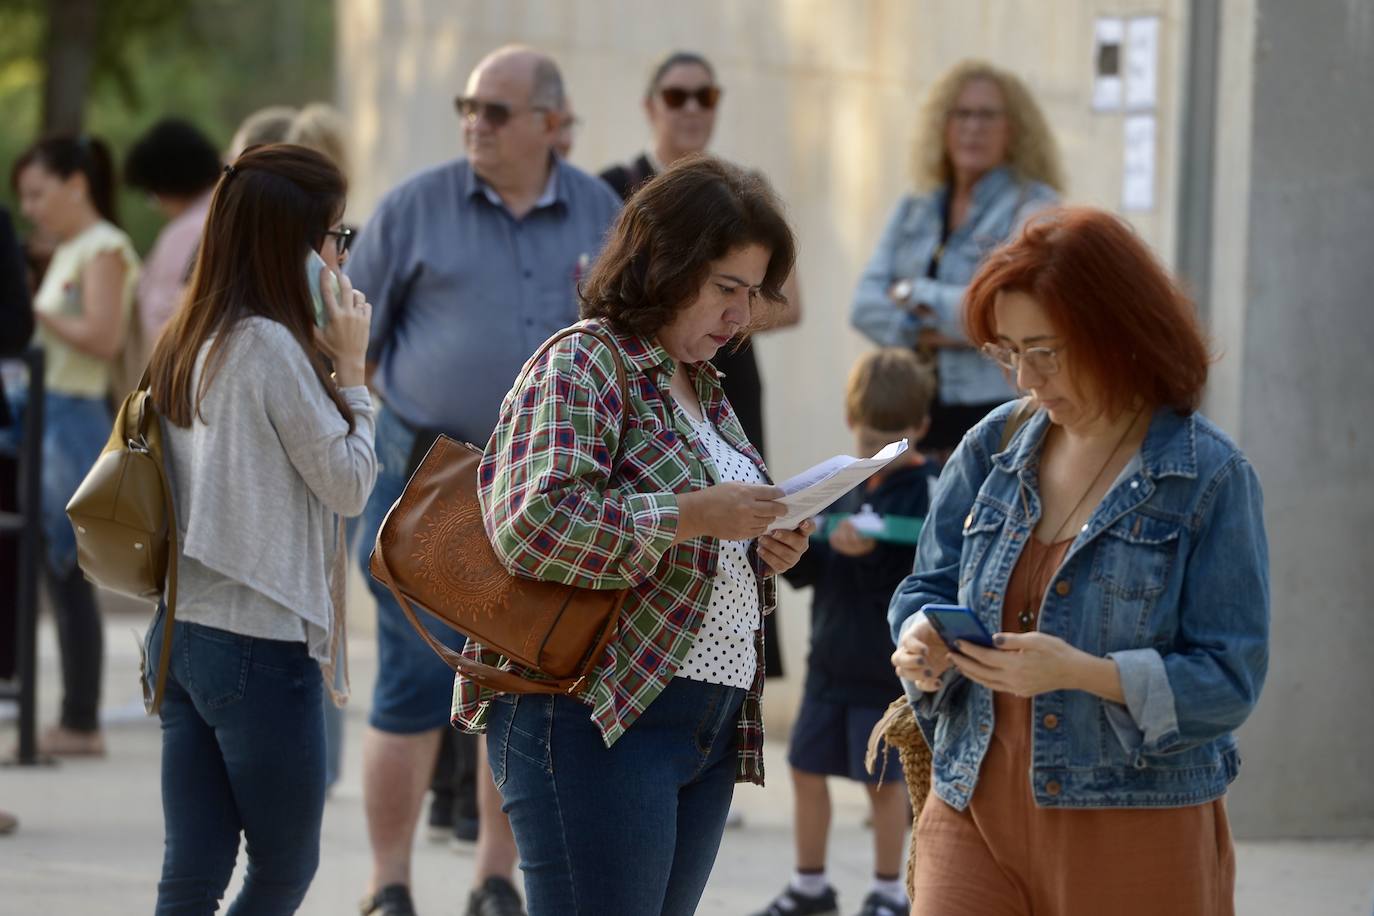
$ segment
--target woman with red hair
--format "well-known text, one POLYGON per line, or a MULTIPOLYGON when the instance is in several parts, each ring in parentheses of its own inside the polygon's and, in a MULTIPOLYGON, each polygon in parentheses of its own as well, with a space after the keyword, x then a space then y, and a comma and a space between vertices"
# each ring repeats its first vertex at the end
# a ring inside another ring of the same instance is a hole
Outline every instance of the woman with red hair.
POLYGON ((889 615, 898 647, 893 657, 933 752, 934 786, 917 824, 913 914, 1232 914, 1234 860, 1223 796, 1240 765, 1233 733, 1253 709, 1265 677, 1268 654, 1268 564, 1259 481, 1239 449, 1197 410, 1207 376, 1208 350, 1191 304, 1128 226, 1104 211, 1065 208, 1031 221, 1014 242, 988 256, 969 288, 965 309, 968 337, 1030 393, 1034 414, 1017 426, 1012 403, 994 410, 966 435, 943 472, 920 540, 915 570, 895 593, 889 615), (988 648, 962 639, 947 647, 921 609, 928 604, 964 604, 994 636, 988 648))

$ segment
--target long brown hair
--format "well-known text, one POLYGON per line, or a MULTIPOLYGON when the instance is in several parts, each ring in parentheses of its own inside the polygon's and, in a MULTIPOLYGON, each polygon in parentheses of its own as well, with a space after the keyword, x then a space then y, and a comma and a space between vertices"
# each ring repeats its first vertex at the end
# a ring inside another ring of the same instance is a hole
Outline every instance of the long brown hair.
POLYGON ((347 186, 344 177, 326 157, 305 147, 278 144, 249 149, 227 169, 214 192, 188 292, 155 347, 150 363, 151 388, 157 409, 173 424, 188 428, 200 414, 201 402, 223 362, 227 343, 237 321, 254 315, 267 318, 287 328, 309 358, 319 380, 352 430, 354 415, 327 373, 324 358, 314 342, 313 310, 304 267, 308 251, 320 247, 329 228, 343 211, 347 186), (194 375, 198 353, 212 337, 198 386, 194 375))

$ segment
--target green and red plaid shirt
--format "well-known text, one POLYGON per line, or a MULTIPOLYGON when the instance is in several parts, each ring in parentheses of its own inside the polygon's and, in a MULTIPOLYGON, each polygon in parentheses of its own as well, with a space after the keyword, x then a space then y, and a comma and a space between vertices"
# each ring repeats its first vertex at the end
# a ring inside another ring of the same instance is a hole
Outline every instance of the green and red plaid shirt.
MULTIPOLYGON (((530 369, 523 385, 507 394, 479 471, 479 496, 494 549, 513 574, 589 588, 630 589, 615 632, 582 695, 609 748, 666 687, 689 654, 708 609, 719 555, 719 540, 703 536, 673 545, 679 518, 677 494, 716 483, 706 447, 667 393, 675 362, 662 347, 640 337, 620 334, 596 321, 585 321, 619 343, 631 396, 622 434, 622 406, 613 353, 594 336, 579 333, 559 341, 530 369)), ((761 696, 763 684, 763 635, 757 630, 757 669, 740 714, 738 780, 763 783, 761 696)), ((761 457, 748 440, 724 396, 714 366, 706 363, 688 367, 701 403, 722 437, 767 475, 761 457)), ((483 731, 491 692, 458 675, 455 681, 452 722, 467 731, 483 731)), ((764 614, 776 606, 774 584, 752 551, 764 614)), ((492 664, 509 664, 470 641, 462 654, 492 664)))

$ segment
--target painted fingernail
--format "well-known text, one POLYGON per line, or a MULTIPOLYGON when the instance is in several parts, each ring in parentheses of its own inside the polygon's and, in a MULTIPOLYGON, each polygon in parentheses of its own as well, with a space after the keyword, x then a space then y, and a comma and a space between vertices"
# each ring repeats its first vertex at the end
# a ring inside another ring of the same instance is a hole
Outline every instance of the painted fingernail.
POLYGON ((994 636, 994 641, 995 645, 1000 646, 1005 643, 1005 637, 1001 635, 994 636))

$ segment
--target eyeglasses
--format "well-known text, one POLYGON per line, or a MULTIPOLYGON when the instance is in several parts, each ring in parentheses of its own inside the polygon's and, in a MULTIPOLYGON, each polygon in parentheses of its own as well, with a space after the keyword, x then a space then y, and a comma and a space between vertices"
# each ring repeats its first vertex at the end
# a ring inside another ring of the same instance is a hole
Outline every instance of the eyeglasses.
POLYGON ((690 98, 694 98, 702 110, 713 110, 723 93, 719 86, 704 86, 694 90, 690 90, 677 87, 671 87, 660 89, 659 94, 665 104, 670 109, 675 110, 682 109, 690 98))
POLYGON ((960 124, 989 125, 1005 116, 1005 111, 1001 109, 989 108, 953 108, 948 114, 949 120, 960 124))
POLYGON ((355 237, 355 231, 350 228, 345 227, 335 230, 327 230, 324 235, 334 237, 336 241, 336 249, 339 256, 345 255, 348 251, 355 237))
POLYGON ((533 112, 546 112, 550 110, 547 106, 532 106, 522 109, 514 109, 508 104, 500 102, 487 102, 474 98, 460 96, 454 99, 455 108, 461 117, 473 125, 479 120, 485 120, 488 125, 494 129, 499 129, 506 125, 513 116, 533 112))
POLYGON ((1059 352, 1064 348, 1032 347, 1019 351, 992 343, 985 343, 981 349, 983 354, 1008 371, 1016 372, 1022 361, 1039 376, 1046 377, 1054 375, 1060 371, 1059 352))

